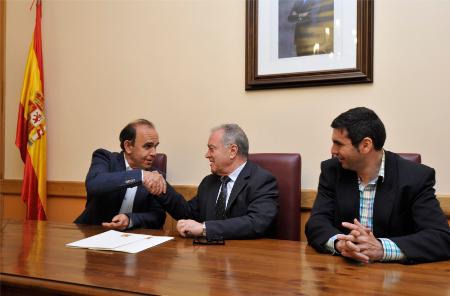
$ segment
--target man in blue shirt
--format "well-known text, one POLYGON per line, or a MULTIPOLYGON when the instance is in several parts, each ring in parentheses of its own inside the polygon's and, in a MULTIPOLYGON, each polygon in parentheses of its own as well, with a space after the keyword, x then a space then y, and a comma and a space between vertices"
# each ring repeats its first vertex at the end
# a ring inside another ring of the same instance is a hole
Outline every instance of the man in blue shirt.
POLYGON ((450 259, 450 232, 447 220, 435 196, 435 172, 432 168, 403 159, 398 155, 383 149, 386 136, 385 127, 373 110, 361 107, 348 110, 337 117, 332 123, 332 159, 322 162, 318 193, 305 231, 309 242, 317 251, 338 254, 366 263, 376 261, 398 261, 406 263, 414 263, 450 259))

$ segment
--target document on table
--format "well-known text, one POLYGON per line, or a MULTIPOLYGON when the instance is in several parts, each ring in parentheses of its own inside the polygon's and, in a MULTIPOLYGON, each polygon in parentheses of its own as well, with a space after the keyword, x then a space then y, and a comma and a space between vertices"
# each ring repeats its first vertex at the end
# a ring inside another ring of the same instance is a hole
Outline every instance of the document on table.
POLYGON ((86 248, 96 250, 103 250, 116 251, 130 253, 136 253, 163 243, 172 239, 174 237, 162 236, 156 236, 121 232, 113 230, 111 230, 74 242, 66 244, 67 247, 78 248, 86 248))

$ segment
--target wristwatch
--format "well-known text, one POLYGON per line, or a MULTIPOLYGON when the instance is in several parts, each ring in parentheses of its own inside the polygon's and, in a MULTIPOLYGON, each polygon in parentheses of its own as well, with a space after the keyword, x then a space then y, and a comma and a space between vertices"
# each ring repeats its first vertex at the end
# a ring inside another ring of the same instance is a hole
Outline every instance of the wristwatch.
POLYGON ((205 237, 206 237, 206 224, 207 223, 203 222, 203 227, 202 236, 205 237))

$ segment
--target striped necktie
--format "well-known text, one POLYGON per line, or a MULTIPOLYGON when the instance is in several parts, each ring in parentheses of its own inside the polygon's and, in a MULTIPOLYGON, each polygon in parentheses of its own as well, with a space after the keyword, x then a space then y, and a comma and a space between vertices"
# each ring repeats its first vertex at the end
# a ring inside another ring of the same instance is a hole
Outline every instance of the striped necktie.
POLYGON ((227 184, 231 179, 227 176, 222 176, 221 179, 221 189, 217 200, 215 209, 216 213, 216 219, 221 220, 225 219, 226 202, 227 194, 227 184))

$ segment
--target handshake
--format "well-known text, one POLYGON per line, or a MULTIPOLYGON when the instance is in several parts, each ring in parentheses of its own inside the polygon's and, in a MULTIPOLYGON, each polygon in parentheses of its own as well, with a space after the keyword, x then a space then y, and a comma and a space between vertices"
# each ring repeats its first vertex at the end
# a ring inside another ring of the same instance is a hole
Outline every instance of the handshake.
POLYGON ((159 172, 155 171, 143 171, 143 177, 142 182, 143 186, 147 189, 147 191, 154 195, 158 196, 166 193, 167 185, 165 180, 161 174, 159 172))

